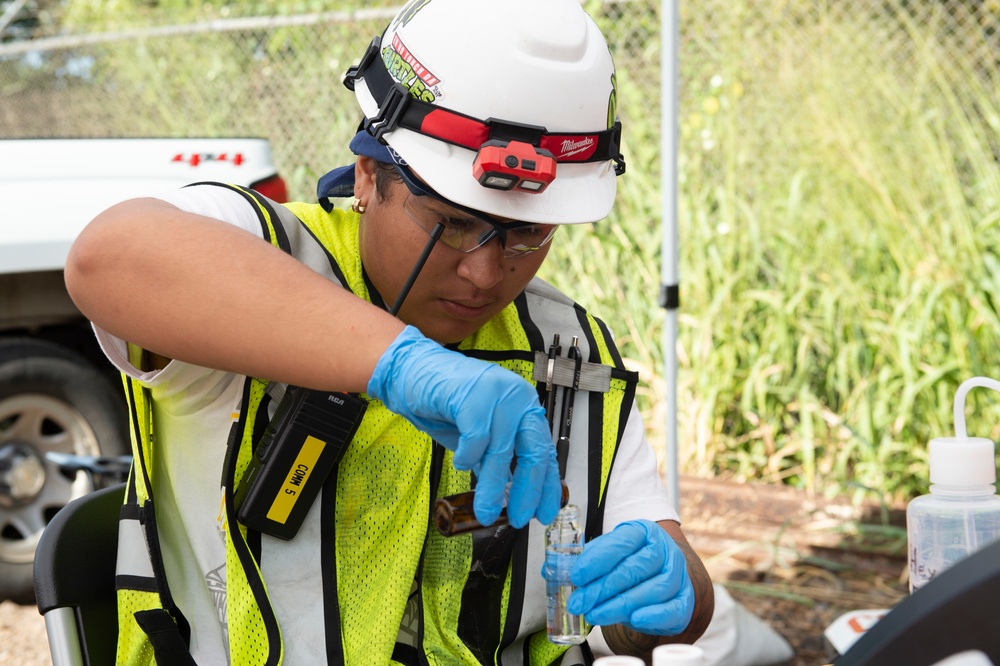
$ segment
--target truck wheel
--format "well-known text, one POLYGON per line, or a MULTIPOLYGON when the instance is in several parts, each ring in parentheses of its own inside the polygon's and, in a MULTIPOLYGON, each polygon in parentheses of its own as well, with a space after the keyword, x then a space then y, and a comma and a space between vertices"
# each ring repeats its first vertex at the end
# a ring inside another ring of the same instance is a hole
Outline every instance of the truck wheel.
POLYGON ((82 472, 68 479, 44 455, 51 451, 83 455, 123 455, 129 450, 124 398, 108 378, 84 358, 65 348, 39 340, 19 338, 0 341, 0 600, 9 599, 22 603, 33 602, 33 557, 40 535, 57 511, 70 501, 93 490, 91 480, 82 472))

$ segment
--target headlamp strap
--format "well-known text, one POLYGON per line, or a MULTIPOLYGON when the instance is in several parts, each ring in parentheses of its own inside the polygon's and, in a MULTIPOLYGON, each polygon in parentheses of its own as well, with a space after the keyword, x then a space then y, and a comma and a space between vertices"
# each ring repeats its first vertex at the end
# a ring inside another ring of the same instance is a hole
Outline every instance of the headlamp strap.
POLYGON ((625 173, 625 161, 620 149, 622 127, 618 120, 611 129, 586 133, 549 133, 542 127, 526 125, 491 118, 484 121, 414 97, 390 75, 380 54, 380 38, 375 36, 357 66, 349 68, 344 80, 345 87, 354 90, 357 79, 364 79, 374 100, 380 100, 378 116, 364 121, 364 128, 377 139, 399 127, 477 152, 489 140, 521 141, 547 151, 560 163, 614 162, 616 175, 625 173))

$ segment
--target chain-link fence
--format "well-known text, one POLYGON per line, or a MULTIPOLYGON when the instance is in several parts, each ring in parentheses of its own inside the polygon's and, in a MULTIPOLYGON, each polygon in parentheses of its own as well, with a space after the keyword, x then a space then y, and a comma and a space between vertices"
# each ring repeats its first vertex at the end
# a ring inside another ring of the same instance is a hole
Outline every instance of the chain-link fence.
MULTIPOLYGON (((95 33, 78 24, 73 33, 0 43, 0 137, 266 136, 274 142, 281 171, 292 176, 295 195, 309 196, 312 177, 344 159, 343 143, 358 119, 356 104, 340 82, 343 74, 394 13, 393 7, 290 16, 221 18, 164 27, 126 27, 108 30, 106 18, 95 33)), ((807 98, 808 91, 779 84, 797 68, 815 68, 805 80, 810 87, 822 87, 824 76, 889 64, 892 75, 906 76, 927 49, 938 49, 948 66, 992 77, 1000 39, 997 30, 1000 2, 972 0, 870 3, 865 0, 822 2, 815 0, 738 0, 680 4, 680 97, 686 150, 699 150, 713 142, 710 132, 701 132, 703 119, 738 104, 740 124, 748 131, 779 131, 807 98)), ((656 0, 585 2, 608 35, 627 97, 638 103, 621 107, 627 130, 658 131, 660 75, 660 3, 656 0)), ((783 159, 770 151, 767 159, 783 159)))
POLYGON ((226 19, 159 28, 136 28, 114 32, 45 38, 29 43, 7 44, 0 66, 0 135, 10 137, 264 136, 271 140, 280 172, 286 176, 296 197, 309 197, 315 177, 347 160, 346 143, 359 119, 356 102, 341 83, 342 75, 393 14, 391 9, 289 17, 226 19))
MULTIPOLYGON (((907 433, 905 416, 862 397, 868 373, 881 373, 872 333, 852 338, 844 324, 803 353, 801 341, 791 343, 787 361, 762 362, 767 350, 750 324, 759 315, 773 327, 776 317, 761 314, 761 284, 781 284, 774 300, 794 305, 801 296, 795 283, 815 278, 825 285, 807 293, 816 301, 850 290, 839 281, 874 260, 862 250, 874 229, 890 224, 918 235, 885 245, 899 266, 921 264, 940 243, 920 238, 945 207, 962 211, 963 218, 994 219, 1000 196, 986 172, 996 169, 1000 107, 997 102, 998 0, 707 0, 680 3, 679 94, 682 313, 680 403, 681 441, 695 446, 686 458, 699 469, 725 464, 709 443, 723 434, 734 442, 763 441, 766 455, 750 465, 758 469, 771 464, 784 431, 801 454, 804 438, 920 441, 948 417, 927 405, 918 416, 926 425, 907 433), (756 300, 745 317, 732 302, 721 316, 714 309, 719 294, 741 270, 754 273, 742 291, 756 300), (777 256, 766 239, 783 235, 799 254, 825 254, 795 277, 779 274, 795 261, 777 256), (830 226, 848 231, 820 248, 801 248, 795 230, 822 241, 830 226), (750 339, 750 348, 727 360, 717 352, 726 340, 750 339), (844 361, 843 348, 861 360, 857 372, 826 370, 844 361), (891 181, 905 171, 918 187, 894 190, 891 181), (814 414, 824 433, 801 431, 806 415, 814 414), (795 375, 805 360, 817 365, 819 375, 795 375), (827 276, 830 259, 842 259, 847 269, 827 276), (862 401, 869 401, 863 428, 855 422, 862 401), (941 139, 913 146, 936 127, 941 139), (856 214, 843 212, 847 200, 858 202, 856 214), (732 253, 712 264, 734 237, 732 253), (946 191, 937 190, 943 176, 955 185, 946 191), (845 256, 856 244, 862 255, 845 256)), ((356 10, 281 16, 205 17, 179 25, 161 12, 145 24, 116 24, 113 17, 94 14, 92 27, 78 20, 71 32, 0 44, 0 137, 266 136, 272 140, 277 163, 295 198, 311 197, 316 176, 351 159, 345 147, 359 120, 357 106, 340 79, 394 12, 370 3, 356 10)), ((613 323, 650 387, 648 422, 657 440, 662 398, 657 344, 660 314, 654 301, 659 267, 660 0, 585 0, 584 5, 605 29, 616 61, 629 170, 621 183, 618 210, 607 229, 635 251, 608 259, 613 273, 627 278, 640 303, 603 284, 595 287, 595 300, 610 304, 637 303, 613 323)), ((817 474, 807 454, 778 464, 774 475, 817 474)), ((942 375, 952 387, 976 366, 966 359, 942 375)), ((888 327, 904 295, 891 294, 881 306, 888 327)), ((788 337, 810 336, 791 312, 788 337)), ((934 389, 925 399, 938 402, 949 393, 934 389)), ((984 270, 962 280, 983 282, 984 270)))

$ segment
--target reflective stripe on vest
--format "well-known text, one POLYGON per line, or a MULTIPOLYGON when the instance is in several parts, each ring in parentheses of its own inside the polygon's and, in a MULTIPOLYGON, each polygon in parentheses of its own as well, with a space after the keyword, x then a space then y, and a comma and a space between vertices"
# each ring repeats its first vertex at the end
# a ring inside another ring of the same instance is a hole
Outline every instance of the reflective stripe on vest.
MULTIPOLYGON (((116 583, 119 626, 116 663, 143 665, 160 663, 179 664, 192 663, 187 647, 190 632, 186 620, 173 603, 166 583, 155 525, 152 496, 150 486, 152 427, 151 404, 148 391, 136 381, 123 376, 129 412, 133 463, 121 512, 116 570, 116 583)), ((130 361, 137 367, 141 366, 140 349, 129 344, 130 361)))
MULTIPOLYGON (((470 489, 471 475, 451 467, 451 455, 377 401, 373 400, 336 476, 325 485, 296 538, 287 543, 249 530, 236 521, 232 495, 251 457, 255 434, 266 420, 266 385, 261 380, 247 379, 238 423, 233 426, 224 474, 227 602, 230 659, 232 664, 280 663, 287 653, 298 661, 356 664, 389 663, 415 578, 422 610, 415 640, 427 660, 468 663, 538 664, 563 663, 586 663, 588 650, 567 650, 544 639, 545 598, 541 570, 544 528, 537 523, 492 539, 489 531, 445 539, 429 526, 433 498, 470 489), (284 646, 273 608, 294 609, 303 590, 274 585, 265 591, 264 582, 291 569, 316 582, 323 598, 322 612, 296 618, 296 641, 284 646)), ((578 393, 567 473, 571 499, 585 516, 588 539, 600 533, 607 482, 634 393, 637 375, 625 370, 603 325, 546 283, 536 279, 512 304, 458 348, 463 354, 498 363, 532 382, 535 350, 545 350, 556 332, 566 341, 578 335, 584 359, 612 367, 609 391, 578 393)), ((254 193, 232 187, 255 205, 265 237, 317 272, 366 299, 372 301, 361 265, 356 214, 304 204, 274 205, 254 193)), ((132 444, 138 459, 150 460, 152 438, 139 435, 132 444)), ((158 608, 157 594, 132 589, 130 602, 158 608)), ((134 497, 148 496, 148 477, 137 464, 134 497)), ((126 552, 121 565, 133 573, 147 571, 126 552)), ((155 580, 164 578, 155 558, 149 562, 155 580)), ((138 534, 132 524, 122 534, 138 534)))
MULTIPOLYGON (((423 651, 432 662, 437 658, 468 663, 552 663, 566 648, 544 640, 527 645, 523 639, 532 633, 544 635, 545 598, 540 574, 543 551, 544 527, 535 522, 514 537, 490 538, 490 532, 445 539, 432 529, 425 534, 426 517, 418 534, 426 543, 417 572, 424 622, 418 627, 423 651), (482 575, 485 566, 502 567, 486 576, 471 576, 472 568, 482 575)), ((607 480, 633 397, 638 375, 625 370, 605 327, 569 299, 540 280, 534 280, 524 294, 458 348, 467 355, 495 362, 532 381, 535 350, 545 350, 556 332, 566 341, 578 335, 584 359, 612 367, 609 392, 583 392, 577 398, 567 479, 573 501, 587 517, 588 539, 600 534, 607 480)), ((338 282, 370 301, 357 246, 357 216, 324 212, 316 205, 288 204, 297 220, 277 209, 293 247, 301 244, 295 255, 312 257, 312 268, 331 277, 330 265, 338 282)), ((397 631, 394 623, 382 628, 389 636, 377 636, 369 623, 352 631, 349 614, 366 610, 351 606, 348 584, 341 587, 337 602, 343 613, 345 655, 357 657, 391 641, 397 631)), ((451 467, 451 452, 443 452, 436 497, 469 489, 470 476, 451 467)), ((351 553, 337 548, 338 576, 352 567, 351 553)), ((403 576, 392 596, 409 593, 409 579, 403 576)), ((338 482, 346 484, 350 467, 346 458, 338 482)), ((354 558, 353 566, 367 573, 367 560, 354 558)), ((410 442, 428 439, 411 429, 410 442)), ((375 402, 369 409, 376 415, 381 405, 375 402)))
MULTIPOLYGON (((156 534, 153 495, 151 487, 153 456, 153 429, 152 408, 148 390, 137 381, 122 374, 131 417, 130 424, 133 465, 120 522, 118 560, 116 565, 119 629, 117 663, 140 664, 156 664, 158 655, 162 666, 191 662, 187 646, 190 634, 186 621, 171 599, 156 534)), ((234 536, 227 528, 227 575, 236 580, 236 594, 227 594, 227 614, 236 621, 237 631, 230 631, 230 662, 236 664, 280 664, 282 655, 282 645, 277 623, 270 609, 260 576, 246 542, 244 529, 234 536)), ((288 249, 283 230, 272 223, 273 213, 268 203, 239 188, 232 188, 242 194, 255 207, 264 237, 283 249, 288 249)), ((142 367, 142 349, 129 344, 129 360, 134 367, 142 367)))

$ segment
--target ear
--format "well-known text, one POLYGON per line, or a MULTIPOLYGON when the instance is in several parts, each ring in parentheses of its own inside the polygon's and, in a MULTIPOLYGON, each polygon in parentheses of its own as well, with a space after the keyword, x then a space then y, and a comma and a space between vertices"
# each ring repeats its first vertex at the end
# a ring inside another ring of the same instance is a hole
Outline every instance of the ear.
POLYGON ((365 156, 359 156, 356 161, 355 166, 355 177, 354 196, 358 199, 366 203, 372 201, 375 197, 376 190, 375 179, 375 159, 365 156))

